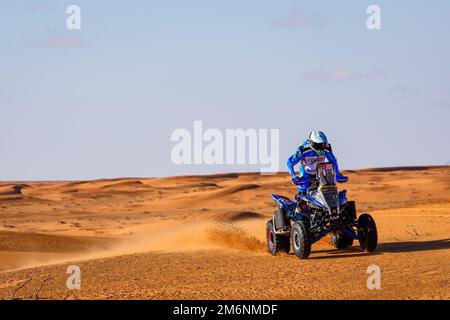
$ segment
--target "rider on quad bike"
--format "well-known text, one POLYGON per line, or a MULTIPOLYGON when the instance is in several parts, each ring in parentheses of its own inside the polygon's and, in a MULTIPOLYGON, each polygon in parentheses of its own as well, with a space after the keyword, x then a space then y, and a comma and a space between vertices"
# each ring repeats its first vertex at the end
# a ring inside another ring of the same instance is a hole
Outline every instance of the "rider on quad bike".
MULTIPOLYGON (((298 193, 304 195, 311 185, 311 182, 315 183, 316 179, 316 168, 319 163, 327 162, 331 162, 335 168, 337 182, 342 183, 347 181, 348 177, 344 176, 339 170, 336 158, 332 153, 332 149, 325 134, 321 131, 314 130, 310 133, 309 138, 300 145, 292 156, 288 159, 287 163, 288 169, 292 179, 292 183, 297 186, 298 193), (299 163, 299 176, 296 175, 294 167, 299 163)), ((301 203, 299 201, 296 211, 300 210, 301 203)))
POLYGON ((288 165, 293 184, 298 186, 298 193, 294 202, 285 196, 275 194, 271 195, 278 207, 266 225, 266 239, 268 250, 274 256, 280 252, 289 253, 290 248, 299 259, 305 259, 309 257, 312 245, 328 234, 331 234, 331 242, 336 249, 344 249, 353 245, 353 241, 358 239, 361 249, 367 252, 372 252, 377 248, 378 236, 376 225, 372 216, 366 212, 357 216, 355 202, 347 199, 347 190, 338 190, 336 182, 345 182, 349 179, 339 171, 336 159, 333 154, 324 133, 319 131, 312 131, 308 140, 301 144, 294 155, 289 158, 288 165), (299 176, 295 175, 294 166, 300 163, 299 176))

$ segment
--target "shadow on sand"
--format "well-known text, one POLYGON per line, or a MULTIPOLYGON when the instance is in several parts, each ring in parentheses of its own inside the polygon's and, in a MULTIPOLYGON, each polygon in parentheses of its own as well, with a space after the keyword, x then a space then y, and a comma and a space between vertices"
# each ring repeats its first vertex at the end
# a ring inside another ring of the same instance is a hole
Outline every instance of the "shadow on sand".
POLYGON ((400 242, 380 243, 376 251, 371 253, 363 252, 357 245, 350 248, 341 250, 332 249, 318 250, 313 249, 311 259, 345 258, 350 257, 354 257, 360 255, 379 255, 385 253, 398 253, 411 252, 428 251, 437 250, 450 249, 450 239, 440 239, 442 240, 420 241, 408 241, 400 242), (320 253, 328 255, 321 256, 313 256, 320 253))
POLYGON ((422 241, 410 241, 402 242, 380 243, 378 251, 382 252, 393 253, 409 252, 426 251, 446 249, 450 249, 450 239, 440 239, 442 240, 422 241))

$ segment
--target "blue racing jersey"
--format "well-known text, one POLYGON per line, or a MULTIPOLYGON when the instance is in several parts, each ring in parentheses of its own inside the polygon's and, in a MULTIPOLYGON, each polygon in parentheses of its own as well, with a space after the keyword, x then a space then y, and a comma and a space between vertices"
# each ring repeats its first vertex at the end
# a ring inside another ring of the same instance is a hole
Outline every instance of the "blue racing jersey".
POLYGON ((310 142, 307 140, 299 146, 294 154, 288 159, 287 164, 289 172, 293 179, 296 175, 294 167, 299 163, 299 177, 303 177, 307 174, 312 176, 316 176, 316 168, 319 163, 330 162, 334 165, 337 176, 342 176, 339 170, 336 158, 333 154, 330 144, 326 144, 324 151, 320 154, 311 147, 310 142))

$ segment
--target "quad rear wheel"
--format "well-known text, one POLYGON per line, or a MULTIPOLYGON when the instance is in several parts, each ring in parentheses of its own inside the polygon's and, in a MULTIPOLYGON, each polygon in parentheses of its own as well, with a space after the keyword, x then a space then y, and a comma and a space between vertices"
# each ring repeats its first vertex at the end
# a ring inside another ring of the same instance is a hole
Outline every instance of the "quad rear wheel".
POLYGON ((285 235, 276 234, 273 224, 272 220, 269 220, 266 225, 266 237, 267 247, 271 255, 276 255, 280 252, 289 253, 290 247, 290 240, 289 236, 285 235))
POLYGON ((333 245, 336 249, 344 249, 348 247, 353 245, 353 238, 341 233, 336 233, 336 232, 331 234, 331 241, 333 245))

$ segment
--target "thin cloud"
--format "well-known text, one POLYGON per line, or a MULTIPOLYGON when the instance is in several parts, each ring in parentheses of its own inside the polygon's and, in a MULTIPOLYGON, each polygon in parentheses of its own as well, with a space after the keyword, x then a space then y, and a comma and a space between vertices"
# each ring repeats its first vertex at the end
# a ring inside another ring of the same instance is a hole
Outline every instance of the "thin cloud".
POLYGON ((61 49, 68 49, 83 48, 88 45, 82 40, 80 36, 76 35, 49 35, 39 39, 24 38, 23 43, 26 47, 33 48, 40 48, 61 49))
POLYGON ((336 81, 340 82, 345 81, 355 80, 358 76, 352 70, 341 68, 332 70, 327 71, 321 70, 312 70, 305 73, 304 77, 309 80, 324 81, 331 82, 336 81))
POLYGON ((392 88, 392 92, 402 98, 420 98, 422 95, 422 90, 408 86, 409 85, 398 84, 400 85, 397 85, 392 88))
POLYGON ((327 82, 342 82, 351 81, 357 79, 371 79, 376 78, 383 77, 387 74, 383 70, 377 69, 362 73, 360 72, 356 72, 350 69, 346 68, 336 68, 332 69, 327 69, 329 70, 321 69, 311 70, 304 73, 304 79, 311 80, 327 82))
POLYGON ((281 20, 274 22, 275 26, 287 28, 293 28, 316 27, 320 27, 329 24, 329 21, 323 17, 317 14, 311 13, 307 13, 303 12, 298 9, 293 9, 287 16, 281 20))
POLYGON ((430 107, 441 108, 450 108, 450 101, 430 101, 428 104, 430 107))
POLYGON ((344 81, 351 80, 355 79, 356 76, 355 75, 351 70, 345 69, 337 69, 335 70, 334 70, 327 75, 327 79, 329 80, 336 81, 344 81))

